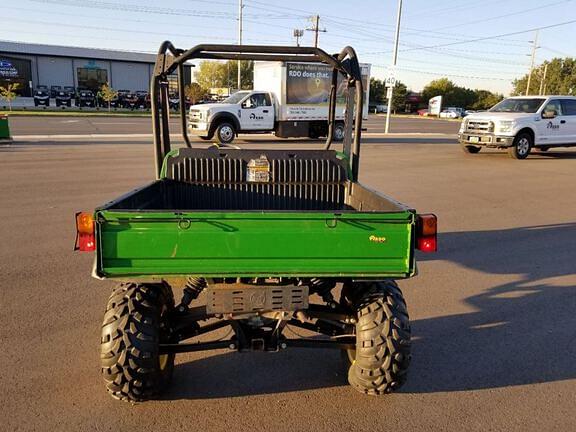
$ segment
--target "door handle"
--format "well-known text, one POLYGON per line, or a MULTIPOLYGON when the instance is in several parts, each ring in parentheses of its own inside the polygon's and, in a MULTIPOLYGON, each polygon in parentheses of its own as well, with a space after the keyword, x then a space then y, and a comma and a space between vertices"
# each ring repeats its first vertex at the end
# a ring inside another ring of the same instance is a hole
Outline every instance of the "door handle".
POLYGON ((267 113, 270 111, 268 110, 263 110, 263 113, 267 113))
POLYGON ((561 124, 565 124, 566 122, 566 120, 561 120, 560 122, 561 124))

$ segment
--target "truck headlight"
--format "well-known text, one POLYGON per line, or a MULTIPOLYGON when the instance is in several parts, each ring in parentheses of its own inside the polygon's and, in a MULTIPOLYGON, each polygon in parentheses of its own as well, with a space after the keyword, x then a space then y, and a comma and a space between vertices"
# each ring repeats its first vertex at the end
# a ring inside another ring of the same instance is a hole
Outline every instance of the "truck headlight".
POLYGON ((462 121, 460 125, 459 133, 461 133, 465 131, 466 129, 467 120, 466 119, 462 120, 462 121))
POLYGON ((498 124, 498 131, 502 133, 506 133, 511 132, 514 126, 514 121, 509 120, 505 121, 507 120, 503 121, 500 121, 498 124))

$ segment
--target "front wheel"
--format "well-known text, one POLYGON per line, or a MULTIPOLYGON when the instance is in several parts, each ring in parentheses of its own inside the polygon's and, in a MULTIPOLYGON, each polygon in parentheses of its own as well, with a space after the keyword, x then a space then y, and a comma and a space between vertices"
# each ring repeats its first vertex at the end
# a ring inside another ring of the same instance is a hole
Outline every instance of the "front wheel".
POLYGON ((219 125, 216 129, 216 135, 220 143, 228 144, 233 141, 236 133, 233 125, 229 123, 225 122, 219 125))
POLYGON ((528 157, 533 146, 533 140, 532 136, 528 133, 519 133, 516 137, 512 146, 508 148, 508 153, 512 158, 517 159, 524 159, 528 157))
POLYGON ((159 343, 171 341, 170 334, 169 315, 174 307, 174 301, 170 287, 166 284, 146 284, 126 283, 118 286, 111 294, 103 321, 101 343, 101 367, 107 390, 114 398, 129 401, 141 401, 149 399, 162 391, 169 383, 173 370, 175 354, 159 354, 159 343))
POLYGON ((356 389, 361 392, 372 395, 379 395, 389 393, 399 388, 405 383, 411 356, 410 351, 411 347, 410 338, 411 332, 407 308, 401 291, 394 281, 368 283, 355 283, 343 288, 348 294, 349 301, 354 305, 357 314, 356 335, 356 349, 347 351, 347 356, 351 363, 348 373, 348 381, 356 389))

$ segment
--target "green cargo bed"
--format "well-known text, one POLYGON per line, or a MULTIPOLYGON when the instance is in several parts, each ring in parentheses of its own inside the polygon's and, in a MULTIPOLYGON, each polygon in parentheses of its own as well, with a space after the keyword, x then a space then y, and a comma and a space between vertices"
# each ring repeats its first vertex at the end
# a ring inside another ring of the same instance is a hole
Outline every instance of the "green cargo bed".
POLYGON ((166 157, 162 179, 111 202, 96 211, 97 258, 96 276, 113 278, 159 278, 171 276, 234 277, 355 277, 360 278, 407 277, 413 274, 414 211, 395 201, 348 180, 347 165, 338 153, 330 151, 259 151, 223 149, 182 149, 166 157), (251 182, 254 172, 264 173, 265 177, 251 182), (255 159, 261 167, 252 170, 255 159))

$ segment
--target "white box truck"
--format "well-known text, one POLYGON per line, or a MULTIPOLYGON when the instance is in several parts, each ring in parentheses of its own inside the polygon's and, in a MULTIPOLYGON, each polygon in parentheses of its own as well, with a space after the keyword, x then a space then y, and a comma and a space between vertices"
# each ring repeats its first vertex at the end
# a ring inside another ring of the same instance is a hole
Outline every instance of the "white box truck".
MULTIPOLYGON (((192 105, 189 110, 188 133, 209 140, 214 139, 222 143, 231 143, 239 133, 273 133, 280 138, 299 137, 319 138, 326 136, 328 131, 328 102, 331 85, 331 68, 323 64, 288 62, 254 62, 254 90, 238 91, 220 103, 192 105)), ((344 82, 340 79, 337 94, 336 123, 334 129, 334 140, 343 140, 345 103, 344 94, 344 82)), ((363 117, 368 118, 370 65, 361 63, 361 68, 364 91, 363 117)))

